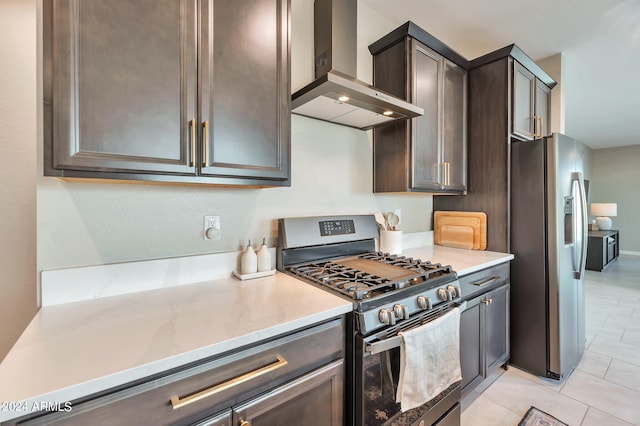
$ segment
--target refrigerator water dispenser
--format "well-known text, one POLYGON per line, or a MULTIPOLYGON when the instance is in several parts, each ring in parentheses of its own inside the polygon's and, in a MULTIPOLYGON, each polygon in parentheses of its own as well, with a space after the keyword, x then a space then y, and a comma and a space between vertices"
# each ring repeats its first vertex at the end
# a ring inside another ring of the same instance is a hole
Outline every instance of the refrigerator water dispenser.
POLYGON ((564 196, 564 241, 565 245, 569 245, 574 243, 574 229, 573 231, 574 223, 573 215, 574 209, 574 197, 570 196, 564 196))

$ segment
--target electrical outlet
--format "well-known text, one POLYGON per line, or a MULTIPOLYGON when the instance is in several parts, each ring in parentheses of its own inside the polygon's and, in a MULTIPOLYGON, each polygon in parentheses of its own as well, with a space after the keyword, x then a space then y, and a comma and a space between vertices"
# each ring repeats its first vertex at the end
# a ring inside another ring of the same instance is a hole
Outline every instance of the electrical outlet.
POLYGON ((220 224, 220 216, 204 216, 203 227, 203 240, 220 240, 221 233, 220 224))

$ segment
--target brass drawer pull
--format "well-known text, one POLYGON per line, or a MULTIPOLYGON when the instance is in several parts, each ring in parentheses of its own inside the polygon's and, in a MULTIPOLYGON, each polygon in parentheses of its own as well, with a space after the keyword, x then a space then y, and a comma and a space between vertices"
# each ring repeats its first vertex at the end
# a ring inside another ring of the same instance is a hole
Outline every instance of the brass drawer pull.
POLYGON ((479 286, 483 286, 491 283, 495 281, 501 277, 498 276, 492 276, 488 278, 483 280, 472 283, 472 285, 479 286))
POLYGON ((288 364, 288 361, 281 356, 277 355, 277 361, 265 366, 209 388, 188 396, 182 398, 178 396, 172 397, 170 401, 174 410, 185 406, 211 396, 245 382, 273 371, 288 364))

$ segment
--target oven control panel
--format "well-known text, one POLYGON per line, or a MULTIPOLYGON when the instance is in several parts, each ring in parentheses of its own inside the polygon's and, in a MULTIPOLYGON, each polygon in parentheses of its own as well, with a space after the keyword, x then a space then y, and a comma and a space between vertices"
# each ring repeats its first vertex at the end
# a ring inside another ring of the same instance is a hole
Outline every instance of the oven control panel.
POLYGON ((408 320, 407 323, 428 314, 442 304, 448 304, 452 302, 459 302, 461 297, 459 280, 455 280, 443 285, 437 286, 413 295, 409 294, 394 301, 380 305, 379 309, 375 308, 364 312, 357 312, 358 330, 362 334, 367 335, 372 332, 385 327, 397 326, 400 321, 408 320))
POLYGON ((321 236, 331 236, 338 235, 351 234, 355 233, 355 228, 353 220, 345 219, 340 220, 334 220, 320 221, 319 223, 321 236))

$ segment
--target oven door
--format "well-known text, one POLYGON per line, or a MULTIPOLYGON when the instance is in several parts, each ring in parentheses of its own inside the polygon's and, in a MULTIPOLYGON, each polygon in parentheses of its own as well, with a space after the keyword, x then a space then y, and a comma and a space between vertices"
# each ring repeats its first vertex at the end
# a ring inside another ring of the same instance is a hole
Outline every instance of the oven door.
POLYGON ((461 395, 460 382, 454 383, 434 398, 423 405, 401 413, 400 404, 395 402, 400 368, 400 338, 398 333, 426 323, 447 312, 451 305, 437 310, 427 312, 416 318, 412 318, 404 324, 388 328, 372 336, 356 335, 355 348, 355 425, 375 426, 404 425, 428 426, 441 424, 452 425, 460 425, 460 413, 459 402, 461 395))

